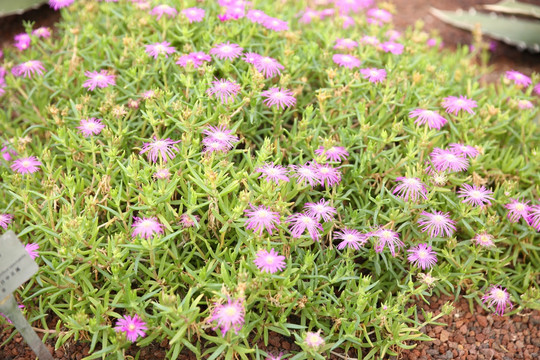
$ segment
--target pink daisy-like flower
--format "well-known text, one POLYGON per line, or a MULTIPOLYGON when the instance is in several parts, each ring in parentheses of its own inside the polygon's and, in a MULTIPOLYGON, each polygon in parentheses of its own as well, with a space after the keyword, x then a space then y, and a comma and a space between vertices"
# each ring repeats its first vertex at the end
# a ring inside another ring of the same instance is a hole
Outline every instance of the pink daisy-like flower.
POLYGON ((195 58, 197 61, 202 62, 208 62, 212 60, 211 56, 201 51, 197 51, 199 52, 191 52, 189 55, 195 58))
POLYGON ((532 102, 528 100, 522 99, 520 100, 518 100, 517 105, 519 109, 532 109, 534 106, 532 102))
POLYGON ((239 141, 238 137, 232 134, 232 130, 227 129, 224 125, 220 125, 217 127, 209 126, 203 130, 203 134, 204 134, 209 138, 216 140, 225 144, 230 148, 232 148, 234 144, 239 141))
POLYGON ((245 17, 245 8, 242 4, 242 6, 230 6, 225 8, 225 13, 221 16, 223 16, 223 20, 221 21, 228 20, 236 20, 245 17))
POLYGON ((380 45, 380 46, 383 51, 387 53, 389 52, 396 55, 402 54, 405 47, 401 44, 393 42, 385 42, 380 45))
POLYGON ((134 221, 132 225, 133 229, 132 234, 132 238, 136 238, 139 234, 142 238, 147 239, 153 238, 157 234, 163 234, 164 232, 163 228, 164 226, 158 222, 156 217, 142 218, 137 217, 133 217, 134 221))
POLYGON ((296 100, 294 96, 293 97, 293 92, 289 90, 276 87, 274 87, 262 92, 261 96, 267 98, 263 100, 263 103, 269 107, 276 105, 278 109, 282 108, 283 109, 296 105, 296 100))
POLYGON ((368 79, 370 82, 374 83, 383 82, 386 78, 387 73, 386 73, 385 69, 369 68, 363 68, 365 69, 360 69, 360 71, 364 78, 368 79))
POLYGON ((96 71, 91 72, 86 70, 85 74, 89 79, 84 82, 83 87, 87 88, 91 91, 97 87, 101 88, 105 88, 111 85, 116 85, 115 79, 115 75, 109 75, 108 71, 102 69, 99 73, 96 71))
POLYGON ((243 301, 237 299, 233 301, 230 297, 226 304, 217 304, 213 311, 210 321, 217 321, 217 326, 212 329, 216 330, 219 326, 221 329, 223 338, 227 332, 232 328, 237 335, 240 330, 244 322, 244 317, 245 309, 244 311, 243 301))
POLYGON ((350 12, 359 12, 360 10, 368 8, 373 5, 374 1, 375 0, 334 0, 334 2, 335 6, 339 9, 340 13, 342 13, 346 14, 350 12))
POLYGON ((325 344, 325 340, 320 336, 320 330, 317 332, 308 332, 306 333, 305 342, 307 346, 312 348, 317 349, 325 344))
POLYGON ((40 256, 37 250, 39 249, 39 244, 35 243, 25 244, 25 249, 33 260, 40 256))
POLYGON ((204 18, 205 14, 205 10, 201 8, 191 7, 192 8, 187 8, 181 11, 182 14, 188 19, 190 23, 197 22, 201 22, 204 18))
POLYGON ((270 208, 263 205, 256 207, 251 206, 250 204, 251 210, 244 210, 248 218, 246 222, 246 229, 253 229, 254 231, 259 233, 259 236, 262 236, 263 229, 266 229, 271 236, 273 230, 276 229, 276 225, 280 223, 279 212, 273 212, 270 208))
POLYGON ((506 78, 510 80, 513 80, 515 84, 521 86, 526 87, 532 84, 532 82, 531 78, 525 75, 520 72, 513 70, 509 71, 506 71, 506 78))
POLYGON ((460 110, 464 110, 470 114, 476 114, 472 109, 477 107, 477 102, 464 96, 460 95, 459 98, 452 96, 447 97, 443 99, 442 105, 447 113, 450 113, 456 115, 458 114, 460 110))
POLYGON ((179 143, 181 140, 175 141, 169 138, 165 139, 158 139, 154 135, 154 141, 148 143, 144 143, 140 153, 141 154, 148 152, 147 156, 149 161, 155 163, 158 161, 158 157, 165 163, 170 159, 174 159, 176 155, 174 151, 180 151, 174 144, 179 143))
POLYGON ((385 23, 392 21, 392 14, 387 11, 383 9, 377 8, 373 8, 367 11, 367 16, 385 23))
POLYGON ((389 41, 393 41, 401 37, 401 33, 398 31, 391 29, 393 30, 389 30, 384 34, 388 37, 389 41))
POLYGON ((406 251, 410 253, 407 258, 409 262, 415 266, 419 267, 423 270, 432 268, 436 264, 437 260, 436 252, 431 249, 433 248, 425 243, 422 243, 417 246, 406 251))
POLYGON ((249 52, 250 53, 245 53, 242 59, 245 62, 249 64, 255 64, 256 60, 260 58, 261 56, 260 54, 249 52))
POLYGON ((494 193, 483 186, 479 187, 475 185, 472 186, 468 184, 463 184, 459 191, 458 197, 465 199, 461 203, 467 203, 473 206, 477 206, 482 207, 487 204, 487 205, 491 205, 491 202, 488 200, 495 200, 491 195, 494 193))
POLYGON ((82 133, 84 137, 89 137, 93 135, 98 135, 102 130, 102 129, 106 126, 101 123, 101 119, 93 118, 94 117, 86 119, 81 119, 80 124, 77 128, 82 133))
POLYGON ((529 212, 532 208, 528 205, 529 201, 526 201, 514 199, 510 199, 511 203, 504 205, 505 208, 509 210, 507 217, 510 221, 514 223, 518 222, 522 218, 527 221, 529 216, 529 212))
POLYGON ((263 20, 261 24, 261 25, 270 30, 272 30, 277 32, 289 30, 289 26, 288 26, 287 22, 283 21, 279 19, 268 16, 268 17, 263 20))
POLYGON ((476 147, 468 145, 464 145, 459 143, 453 143, 449 145, 451 151, 458 155, 464 156, 468 156, 470 158, 475 158, 480 153, 476 147))
POLYGON ((486 294, 482 298, 483 303, 487 302, 487 306, 491 307, 495 305, 496 308, 494 312, 500 316, 504 316, 503 315, 508 305, 511 309, 514 306, 510 300, 510 296, 506 289, 499 286, 491 286, 486 294))
POLYGON ((265 177, 268 182, 274 181, 277 186, 280 180, 282 181, 289 182, 289 178, 286 174, 288 169, 280 165, 276 165, 272 164, 266 164, 260 168, 255 169, 255 172, 259 172, 263 174, 259 176, 259 179, 265 177))
POLYGON ((351 248, 357 250, 359 249, 367 242, 368 236, 359 232, 358 230, 347 228, 345 228, 339 232, 334 233, 334 240, 343 240, 337 247, 340 251, 346 247, 351 248))
POLYGON ((540 231, 540 205, 535 205, 530 207, 528 216, 527 221, 529 225, 536 229, 538 231, 540 231))
POLYGON ((325 200, 326 199, 322 199, 317 203, 304 203, 305 214, 319 221, 322 219, 326 222, 333 220, 334 216, 337 212, 335 208, 329 205, 329 201, 325 200))
POLYGON ((380 42, 378 38, 374 36, 372 36, 364 35, 360 40, 361 43, 364 44, 377 46, 380 42))
POLYGON ((168 168, 158 168, 154 174, 153 175, 154 178, 157 179, 169 179, 171 174, 168 168))
POLYGON ((22 51, 25 50, 30 47, 31 42, 31 38, 28 34, 24 33, 22 33, 14 36, 14 46, 18 49, 22 51))
POLYGON ((336 41, 336 46, 335 44, 334 49, 353 49, 358 46, 358 42, 348 38, 338 38, 336 41))
POLYGON ((246 16, 251 22, 261 24, 268 18, 267 14, 260 10, 253 9, 248 11, 246 16))
POLYGON ((229 102, 233 102, 238 93, 241 89, 241 86, 236 82, 223 79, 219 79, 212 82, 213 86, 206 91, 209 96, 214 96, 215 98, 219 98, 222 104, 228 104, 229 102))
POLYGON ((308 183, 312 187, 321 184, 317 170, 317 164, 311 163, 307 163, 309 164, 304 164, 299 166, 291 165, 291 169, 294 171, 292 175, 293 177, 297 178, 297 183, 301 185, 308 183))
POLYGON ((32 31, 32 35, 34 35, 39 38, 47 38, 51 37, 51 32, 50 28, 46 27, 40 27, 32 31))
POLYGON ((388 247, 390 251, 392 256, 395 257, 396 255, 396 251, 405 246, 405 244, 401 241, 399 237, 399 233, 391 230, 385 229, 379 229, 371 234, 369 234, 378 238, 375 245, 375 250, 378 254, 383 251, 385 247, 388 247))
POLYGON ((331 187, 332 186, 339 183, 341 180, 341 174, 338 168, 334 168, 328 164, 320 165, 322 164, 316 164, 317 168, 316 167, 316 172, 319 180, 322 185, 331 187))
POLYGON ((183 55, 178 58, 176 62, 176 64, 181 66, 182 67, 187 67, 189 63, 190 64, 194 67, 192 68, 197 68, 201 66, 203 62, 198 61, 195 57, 189 54, 187 55, 183 55))
POLYGON ((185 213, 180 216, 180 224, 181 224, 183 228, 188 228, 197 226, 198 222, 200 221, 200 217, 197 215, 191 215, 187 213, 185 213))
POLYGON ((156 92, 153 90, 150 90, 143 92, 141 95, 142 98, 146 100, 154 98, 156 96, 156 92))
POLYGON ((440 234, 444 236, 450 237, 456 229, 455 225, 455 221, 451 220, 448 213, 438 212, 440 211, 435 211, 435 213, 431 213, 424 211, 421 214, 422 218, 418 219, 418 224, 422 226, 421 231, 424 232, 428 232, 430 237, 433 238, 438 237, 440 234))
POLYGON ((171 46, 169 42, 165 41, 163 42, 155 43, 144 46, 146 47, 146 52, 155 59, 157 59, 160 54, 164 54, 167 59, 168 55, 173 53, 175 52, 175 48, 171 46))
POLYGON ((416 109, 409 112, 409 118, 416 118, 415 124, 420 125, 427 124, 429 128, 438 130, 446 124, 447 120, 435 111, 423 109, 416 109))
POLYGON ((49 0, 49 6, 55 10, 57 11, 58 10, 62 8, 66 7, 70 5, 75 1, 73 0, 49 0))
POLYGON ((280 75, 280 70, 284 70, 284 66, 280 64, 277 60, 270 57, 260 56, 255 58, 253 63, 256 69, 264 75, 267 79, 272 77, 276 75, 280 75))
POLYGON ((334 54, 332 60, 333 58, 334 63, 338 64, 339 66, 346 67, 350 69, 352 69, 356 67, 360 67, 361 61, 355 57, 351 55, 343 54, 334 54))
MULTIPOLYGON (((0 150, 0 155, 6 162, 10 162, 13 158, 13 157, 17 156, 17 152, 16 152, 12 149, 11 149, 7 146, 3 146, 0 150)), ((1 84, 1 80, 0 82, 1 84)))
POLYGON ((427 191, 425 185, 418 178, 402 177, 397 177, 396 181, 400 182, 393 190, 392 194, 396 194, 405 201, 407 201, 410 199, 415 202, 421 197, 427 200, 427 191))
POLYGON ((441 172, 448 170, 454 172, 466 171, 469 165, 468 159, 462 156, 457 154, 450 150, 444 150, 439 148, 435 148, 430 155, 432 164, 433 164, 437 171, 441 172))
POLYGON ((213 152, 220 152, 227 153, 232 147, 228 145, 228 144, 213 138, 207 138, 203 139, 204 150, 203 151, 210 154, 213 152))
POLYGON ((320 15, 319 11, 311 9, 312 8, 306 8, 303 12, 299 20, 300 23, 307 24, 311 23, 314 19, 320 18, 321 15, 320 15))
POLYGON ((132 317, 127 315, 117 321, 116 327, 113 329, 117 332, 126 332, 126 338, 131 342, 135 342, 138 337, 145 337, 146 335, 145 330, 147 330, 146 324, 137 314, 132 317))
POLYGON ((437 45, 438 41, 436 38, 430 38, 426 41, 426 45, 429 47, 433 47, 437 45))
POLYGON ((315 150, 315 154, 322 156, 323 155, 325 156, 327 160, 333 161, 336 162, 340 162, 346 160, 349 155, 347 151, 344 147, 334 146, 333 146, 326 150, 323 146, 320 146, 319 148, 315 150))
POLYGON ((13 67, 12 70, 13 75, 20 77, 20 76, 27 77, 31 78, 34 74, 43 75, 44 68, 42 62, 37 60, 30 60, 18 65, 13 67))
POLYGON ((266 272, 272 274, 278 271, 282 271, 286 267, 285 262, 285 256, 282 256, 276 251, 272 248, 269 252, 263 249, 258 251, 254 262, 258 269, 262 272, 266 272))
POLYGON ((32 173, 37 172, 42 164, 35 156, 30 156, 32 157, 20 158, 15 160, 11 165, 11 170, 16 171, 21 174, 32 173))
POLYGON ((243 48, 238 45, 233 43, 228 42, 226 43, 222 43, 217 45, 210 50, 210 54, 215 55, 219 59, 225 59, 232 60, 240 56, 243 52, 243 48))
POLYGON ((9 225, 12 221, 13 217, 13 215, 9 214, 0 214, 0 227, 2 227, 5 231, 9 225))
POLYGON ((484 232, 478 234, 471 240, 475 243, 480 246, 485 247, 490 247, 495 245, 493 241, 493 235, 491 235, 484 231, 484 232))
POLYGON ((4 94, 5 94, 5 86, 6 86, 4 78, 0 77, 0 96, 4 94))
POLYGON ((533 91, 535 94, 540 96, 540 83, 539 83, 535 85, 533 89, 533 91))
POLYGON ((319 13, 319 15, 321 19, 325 19, 326 17, 330 17, 334 16, 336 12, 334 8, 328 8, 321 10, 319 13))
POLYGON ((319 233, 323 231, 323 227, 318 223, 316 219, 306 214, 302 213, 296 213, 288 217, 287 222, 292 225, 290 229, 293 238, 300 238, 307 228, 307 230, 310 236, 314 241, 318 241, 321 234, 319 233))
POLYGON ((151 15, 156 16, 158 21, 163 15, 166 15, 171 18, 174 17, 178 14, 177 10, 173 7, 172 7, 168 5, 162 4, 153 8, 150 12, 151 15))

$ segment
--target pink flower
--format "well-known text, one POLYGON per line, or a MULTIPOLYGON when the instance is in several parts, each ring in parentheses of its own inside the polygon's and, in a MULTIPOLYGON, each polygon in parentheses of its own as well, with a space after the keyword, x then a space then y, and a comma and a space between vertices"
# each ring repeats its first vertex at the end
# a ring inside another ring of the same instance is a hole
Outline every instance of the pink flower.
POLYGON ((380 45, 382 50, 387 53, 389 52, 393 54, 398 55, 403 53, 404 46, 401 44, 393 42, 385 42, 380 45))
POLYGON ((227 153, 232 147, 221 141, 217 140, 213 138, 207 138, 203 139, 204 150, 202 150, 206 153, 218 152, 222 152, 227 153))
POLYGON ((531 78, 517 71, 512 70, 510 71, 506 71, 506 78, 510 80, 513 80, 515 84, 521 86, 526 87, 532 84, 532 82, 531 78))
POLYGON ((393 41, 401 37, 401 33, 399 31, 393 30, 388 30, 386 33, 387 38, 388 36, 389 41, 393 41))
POLYGON ((153 175, 154 178, 157 179, 169 179, 169 178, 171 174, 168 168, 158 168, 154 174, 153 175))
POLYGON ((360 69, 360 71, 364 78, 368 79, 370 82, 374 83, 381 82, 385 80, 387 75, 385 69, 367 68, 363 68, 365 69, 360 69))
POLYGON ((158 21, 163 15, 166 15, 170 17, 170 18, 174 17, 178 14, 177 10, 173 7, 172 7, 168 5, 162 4, 153 8, 150 12, 151 15, 156 16, 158 21))
POLYGON ((394 188, 392 193, 396 194, 400 197, 405 201, 407 201, 410 199, 415 202, 421 197, 427 200, 427 191, 424 184, 417 178, 403 177, 399 177, 395 180, 401 182, 394 188))
POLYGON ((280 180, 285 182, 289 182, 289 178, 286 175, 287 169, 280 165, 276 165, 272 164, 265 164, 263 167, 255 169, 255 172, 259 172, 263 174, 258 177, 261 178, 266 177, 267 182, 274 181, 277 186, 280 180))
POLYGON ((146 337, 146 334, 144 330, 147 330, 146 324, 137 314, 132 317, 127 315, 117 321, 116 327, 114 328, 116 332, 126 332, 126 338, 131 342, 135 342, 138 337, 146 337))
POLYGON ((368 8, 373 5, 374 1, 375 0, 335 0, 334 3, 336 7, 340 10, 340 13, 342 13, 346 14, 350 12, 359 12, 360 10, 368 8))
POLYGON ((325 344, 325 340, 320 336, 320 330, 317 332, 308 332, 306 333, 305 342, 307 346, 312 348, 317 349, 325 344))
POLYGON ((521 217, 527 221, 529 216, 529 212, 532 208, 528 205, 529 201, 526 201, 514 199, 510 199, 511 203, 504 205, 505 208, 509 210, 507 216, 510 221, 514 223, 519 221, 521 217))
POLYGON ((320 182, 323 186, 328 186, 330 187, 337 184, 341 181, 341 174, 338 168, 334 168, 330 165, 326 164, 322 165, 320 164, 316 164, 316 171, 318 178, 320 182))
POLYGON ((314 18, 315 19, 316 19, 320 17, 320 15, 319 11, 308 8, 306 8, 306 9, 302 14, 302 15, 299 20, 300 23, 307 24, 312 22, 314 18))
POLYGON ((474 242, 478 245, 484 247, 489 247, 494 246, 493 237, 494 239, 493 235, 491 235, 484 231, 484 232, 478 234, 471 240, 474 242))
POLYGON ((278 271, 282 271, 286 267, 285 262, 285 256, 282 256, 276 251, 272 248, 269 252, 263 249, 258 251, 254 262, 258 269, 262 272, 266 272, 272 274, 278 271))
POLYGON ((184 55, 180 56, 176 62, 176 64, 181 66, 183 67, 187 67, 189 63, 190 64, 194 67, 192 68, 197 68, 201 66, 202 62, 199 61, 194 57, 190 54, 187 55, 184 55))
POLYGON ((236 82, 223 79, 212 81, 213 87, 207 90, 207 94, 210 96, 214 96, 215 98, 219 98, 222 104, 228 104, 229 102, 233 102, 239 91, 241 90, 241 86, 236 82))
POLYGON ((478 149, 473 146, 460 144, 461 143, 453 143, 449 145, 451 151, 456 154, 462 156, 467 156, 470 158, 475 158, 479 153, 478 149))
POLYGON ((14 40, 15 42, 14 46, 20 50, 22 51, 28 49, 31 43, 31 38, 28 34, 24 33, 22 33, 14 36, 14 40))
POLYGON ((443 99, 442 105, 447 113, 451 113, 452 114, 457 115, 460 110, 464 110, 470 114, 476 114, 472 109, 477 107, 477 102, 464 96, 459 95, 459 98, 452 96, 447 97, 443 99))
POLYGON ((141 95, 142 98, 146 100, 154 98, 156 96, 156 92, 153 90, 150 90, 143 92, 141 95))
POLYGON ((16 171, 21 174, 32 173, 37 172, 42 164, 35 156, 30 156, 32 157, 20 158, 14 161, 11 165, 11 170, 16 171))
POLYGON ((348 151, 343 147, 338 146, 334 146, 330 147, 327 151, 323 146, 320 146, 316 151, 315 149, 315 154, 322 156, 323 155, 325 156, 327 160, 333 161, 336 162, 340 162, 346 160, 349 155, 348 151))
POLYGON ((335 207, 329 206, 329 202, 325 199, 321 199, 318 203, 304 203, 305 214, 319 221, 322 219, 326 222, 333 220, 335 214, 337 213, 335 207))
POLYGON ((232 130, 227 129, 224 125, 220 125, 217 127, 209 126, 203 130, 203 134, 204 134, 209 138, 225 144, 228 148, 232 148, 234 144, 239 141, 238 137, 232 134, 232 130))
POLYGON ((293 226, 290 229, 293 238, 300 238, 307 228, 310 237, 315 241, 319 241, 320 234, 323 230, 322 226, 318 223, 316 219, 303 213, 296 213, 288 217, 287 222, 293 226))
POLYGON ((335 9, 333 8, 328 8, 321 10, 319 13, 321 19, 323 19, 327 17, 330 17, 335 15, 335 9))
POLYGON ((49 6, 55 10, 57 11, 58 10, 61 8, 62 8, 66 7, 70 5, 75 1, 73 0, 49 0, 49 6))
POLYGON ((399 233, 391 230, 385 229, 380 229, 369 235, 374 236, 378 238, 375 245, 375 251, 378 253, 382 252, 387 245, 393 257, 397 256, 396 255, 396 251, 405 246, 403 242, 399 238, 399 233))
POLYGON ((364 35, 360 40, 361 43, 371 45, 377 46, 380 42, 378 38, 374 36, 372 36, 364 35))
POLYGON ((333 62, 343 67, 348 67, 346 68, 352 69, 356 67, 360 67, 361 61, 355 57, 351 55, 343 54, 337 54, 333 55, 333 62))
POLYGON ((190 56, 194 57, 197 61, 202 62, 207 62, 211 61, 211 56, 203 52, 199 51, 200 52, 193 52, 189 54, 190 56))
POLYGON ((158 139, 154 135, 154 142, 144 143, 140 153, 141 154, 148 152, 147 156, 149 161, 155 163, 158 161, 158 157, 165 163, 170 159, 174 159, 176 155, 174 151, 180 151, 174 144, 179 143, 181 140, 175 141, 169 138, 165 139, 158 139))
POLYGON ((146 45, 146 52, 155 59, 157 59, 160 54, 164 54, 167 59, 168 55, 173 53, 175 52, 175 48, 171 46, 169 42, 165 41, 163 42, 146 45))
POLYGON ((287 22, 281 20, 276 18, 270 17, 269 16, 263 20, 261 24, 266 28, 277 32, 289 30, 289 26, 288 26, 287 22))
POLYGON ((102 129, 106 126, 101 123, 101 119, 93 118, 94 117, 86 119, 81 119, 80 124, 81 125, 77 127, 83 135, 85 137, 89 137, 92 135, 98 135, 102 130, 102 129))
POLYGON ((534 106, 532 102, 528 100, 522 99, 520 100, 518 100, 517 105, 519 109, 532 109, 534 106))
POLYGON ((251 205, 250 204, 251 210, 244 210, 248 218, 246 222, 246 229, 254 229, 255 232, 259 232, 259 236, 262 236, 263 229, 266 229, 271 236, 273 230, 276 229, 276 224, 280 224, 279 213, 271 211, 269 207, 262 205, 256 208, 251 205))
POLYGON ((435 148, 430 155, 432 164, 433 164, 437 171, 441 172, 448 170, 453 172, 466 171, 469 165, 468 159, 460 155, 455 154, 453 151, 440 149, 441 148, 435 148))
POLYGON ((530 226, 534 228, 538 231, 540 231, 540 205, 534 205, 529 208, 529 214, 527 220, 530 226))
POLYGON ((293 95, 293 92, 289 90, 276 87, 274 87, 262 92, 261 96, 267 98, 262 102, 269 107, 276 105, 278 109, 283 108, 294 106, 296 104, 296 100, 293 95))
POLYGON ((536 95, 540 95, 540 83, 539 83, 535 85, 533 89, 533 91, 536 95))
POLYGON ((407 258, 409 262, 415 266, 419 267, 423 270, 432 268, 435 263, 436 265, 437 259, 436 252, 433 251, 431 246, 424 243, 422 243, 417 246, 406 251, 410 253, 407 258))
POLYGON ((228 42, 226 43, 222 43, 217 45, 210 50, 210 54, 215 55, 219 59, 225 59, 232 60, 238 57, 242 54, 243 48, 236 44, 228 42))
POLYGON ((423 211, 421 214, 422 218, 417 221, 419 225, 424 227, 420 230, 423 232, 429 232, 429 236, 432 238, 438 237, 440 233, 444 236, 450 237, 456 229, 455 225, 455 221, 451 220, 448 213, 438 212, 440 211, 435 211, 435 213, 431 213, 423 211))
POLYGON ((434 111, 422 109, 416 109, 409 112, 409 118, 417 118, 414 123, 418 125, 423 125, 427 123, 428 127, 432 129, 436 129, 438 130, 447 123, 447 120, 436 112, 434 111))
POLYGON ((17 152, 9 148, 7 147, 9 146, 3 146, 0 150, 0 155, 6 162, 10 162, 14 156, 17 156, 17 152))
POLYGON ((91 91, 97 87, 101 88, 105 88, 111 85, 115 85, 115 75, 109 75, 106 70, 101 70, 99 73, 96 71, 91 72, 86 70, 85 74, 89 79, 84 82, 83 87, 87 88, 91 91))
POLYGON ((317 164, 311 163, 307 163, 309 164, 305 164, 298 166, 290 165, 294 172, 292 175, 293 177, 297 178, 297 183, 303 185, 308 182, 310 186, 313 187, 321 183, 319 179, 319 176, 317 172, 317 164))
POLYGON ((218 15, 218 17, 221 21, 232 20, 236 20, 245 17, 245 10, 244 6, 230 6, 225 8, 225 12, 222 16, 218 15))
POLYGON ((39 249, 39 244, 35 243, 25 244, 25 249, 33 260, 40 256, 37 250, 39 249))
POLYGON ((12 70, 13 75, 20 77, 21 76, 30 78, 36 73, 39 75, 43 75, 44 68, 42 62, 37 60, 30 60, 18 65, 13 67, 12 70))
POLYGON ((373 19, 373 20, 377 20, 378 22, 387 23, 392 21, 392 16, 388 11, 381 9, 377 8, 373 8, 367 11, 367 16, 373 19))
POLYGON ((495 314, 497 314, 502 317, 504 313, 507 306, 511 308, 514 306, 510 300, 510 296, 506 289, 499 286, 491 286, 486 294, 482 298, 482 302, 487 304, 488 307, 496 306, 495 314))
POLYGON ((134 221, 132 225, 133 229, 132 234, 132 238, 136 238, 139 234, 142 238, 147 239, 153 238, 157 234, 164 234, 163 225, 158 222, 156 217, 142 218, 137 217, 133 217, 134 221))
POLYGON ((212 329, 216 330, 219 326, 221 329, 223 338, 227 332, 232 328, 237 335, 240 330, 244 322, 244 315, 245 311, 244 309, 242 300, 236 300, 232 301, 229 297, 227 304, 217 304, 213 311, 211 316, 210 321, 217 321, 217 326, 212 329))
POLYGON ((248 11, 246 16, 251 22, 261 24, 268 18, 268 15, 263 12, 264 11, 254 9, 248 11))
POLYGON ((486 204, 491 206, 491 202, 488 200, 494 200, 492 196, 493 192, 485 188, 484 186, 478 187, 474 185, 472 186, 464 183, 459 191, 458 197, 465 199, 461 203, 467 203, 473 206, 477 206, 482 207, 486 204))
POLYGON ((358 43, 355 41, 351 39, 347 38, 338 38, 336 41, 336 46, 335 44, 334 49, 353 49, 358 46, 358 43))
POLYGON ((9 214, 0 214, 0 227, 1 227, 5 230, 7 230, 7 228, 12 221, 13 217, 13 215, 9 214))
POLYGON ((363 234, 356 230, 348 228, 344 228, 341 232, 336 232, 334 238, 336 240, 343 240, 337 247, 337 249, 341 250, 345 248, 345 247, 352 248, 356 250, 360 249, 367 241, 368 237, 367 235, 363 234))
POLYGON ((38 37, 39 38, 48 38, 51 36, 51 32, 50 28, 46 27, 40 27, 32 31, 32 34, 38 37))
POLYGON ((256 69, 264 75, 267 79, 272 77, 276 75, 280 75, 280 70, 284 70, 284 66, 280 64, 277 60, 270 57, 260 56, 255 58, 253 63, 256 69))
POLYGON ((250 64, 255 64, 255 63, 261 56, 260 54, 249 52, 250 53, 245 53, 242 60, 247 63, 250 64))
POLYGON ((185 213, 180 216, 180 224, 181 224, 183 228, 188 228, 197 226, 198 223, 200 219, 201 218, 197 215, 191 215, 187 213, 185 213))
POLYGON ((193 7, 189 8, 183 9, 181 13, 188 19, 190 23, 195 22, 201 22, 203 19, 205 15, 205 10, 200 8, 193 7))

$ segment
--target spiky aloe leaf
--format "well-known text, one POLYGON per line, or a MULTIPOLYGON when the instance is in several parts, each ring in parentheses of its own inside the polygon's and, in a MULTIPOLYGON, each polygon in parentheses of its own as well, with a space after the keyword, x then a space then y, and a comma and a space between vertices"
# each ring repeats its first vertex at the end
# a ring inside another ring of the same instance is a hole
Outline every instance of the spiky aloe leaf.
POLYGON ((487 9, 492 11, 513 14, 525 15, 540 18, 540 6, 533 5, 531 4, 518 2, 514 0, 504 0, 496 4, 483 5, 483 7, 487 9))
POLYGON ((29 9, 37 8, 37 7, 46 2, 46 0, 0 0, 0 17, 10 15, 16 14, 20 14, 29 9))
POLYGON ((439 10, 431 7, 431 12, 438 18, 443 21, 457 27, 468 30, 473 30, 478 23, 480 25, 482 33, 498 40, 500 40, 508 44, 516 46, 521 50, 527 49, 536 53, 540 52, 540 22, 515 18, 511 17, 499 16, 494 13, 487 14, 483 13, 479 13, 472 9, 467 12, 458 9, 456 12, 439 10))

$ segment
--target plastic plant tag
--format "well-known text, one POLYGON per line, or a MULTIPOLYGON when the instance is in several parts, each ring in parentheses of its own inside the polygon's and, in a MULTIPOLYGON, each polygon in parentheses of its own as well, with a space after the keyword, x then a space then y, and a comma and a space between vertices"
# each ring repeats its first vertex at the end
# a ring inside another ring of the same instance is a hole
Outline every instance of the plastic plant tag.
POLYGON ((18 287, 31 278, 37 271, 38 267, 26 250, 13 231, 9 231, 0 237, 0 311, 9 318, 40 360, 53 360, 52 356, 41 340, 32 328, 20 310, 15 299, 12 294, 18 287))

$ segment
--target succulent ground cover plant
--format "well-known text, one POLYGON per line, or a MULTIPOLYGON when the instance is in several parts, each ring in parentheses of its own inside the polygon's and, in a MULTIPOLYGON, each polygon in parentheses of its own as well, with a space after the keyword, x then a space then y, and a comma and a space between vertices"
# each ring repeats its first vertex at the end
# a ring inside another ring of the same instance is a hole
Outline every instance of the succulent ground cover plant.
POLYGON ((440 315, 417 311, 414 303, 434 294, 455 294, 491 309, 499 316, 538 306, 540 205, 538 109, 539 78, 512 71, 497 84, 481 88, 474 55, 464 48, 453 54, 439 49, 439 40, 415 28, 401 34, 392 29, 390 6, 370 1, 283 1, 281 6, 260 1, 152 2, 79 2, 54 0, 50 5, 61 10, 64 18, 53 35, 29 27, 3 55, 0 80, 1 182, 0 227, 16 231, 40 266, 40 272, 16 294, 30 319, 46 329, 48 314, 60 319, 50 333, 57 338, 56 346, 79 338, 91 343, 91 358, 124 359, 123 352, 133 341, 142 347, 166 339, 171 346, 166 358, 175 359, 185 348, 200 357, 324 359, 331 353, 347 353, 358 358, 380 358, 429 338, 419 330, 451 310, 451 304, 444 305, 440 315), (267 344, 270 330, 295 339, 302 352, 270 354, 255 345, 261 337, 267 344))

